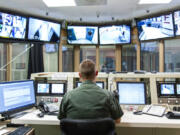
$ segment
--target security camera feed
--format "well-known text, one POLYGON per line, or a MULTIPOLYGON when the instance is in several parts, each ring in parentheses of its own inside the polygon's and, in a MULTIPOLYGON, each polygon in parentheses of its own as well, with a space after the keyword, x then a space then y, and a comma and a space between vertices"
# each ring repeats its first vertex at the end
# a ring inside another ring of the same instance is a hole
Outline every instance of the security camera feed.
POLYGON ((50 84, 42 83, 38 83, 37 88, 37 93, 42 94, 49 94, 50 90, 50 84))
POLYGON ((117 88, 119 92, 119 104, 146 104, 146 98, 145 94, 146 96, 145 84, 143 83, 137 83, 131 82, 125 83, 121 82, 123 83, 117 83, 117 88))
POLYGON ((64 84, 53 84, 51 85, 52 89, 51 87, 51 93, 54 94, 63 94, 64 92, 64 84))
POLYGON ((174 35, 173 23, 172 14, 168 14, 170 15, 164 15, 157 17, 150 18, 139 21, 137 23, 139 35, 139 39, 142 40, 149 40, 162 38, 173 37, 174 35))
POLYGON ((50 42, 59 42, 60 38, 60 29, 61 25, 57 23, 46 21, 38 19, 33 18, 29 18, 29 26, 28 39, 33 40, 45 41, 50 42))
POLYGON ((176 84, 176 91, 179 96, 180 94, 180 84, 176 84))
POLYGON ((98 44, 98 27, 90 26, 68 26, 68 31, 67 29, 68 35, 68 43, 71 44, 98 44))
POLYGON ((111 26, 103 27, 99 28, 100 42, 100 44, 123 44, 130 43, 130 26, 126 25, 121 25, 117 26, 111 26))
POLYGON ((180 35, 180 11, 176 11, 175 13, 174 11, 174 15, 175 29, 175 33, 176 35, 180 35))
POLYGON ((175 84, 162 84, 161 83, 160 88, 161 95, 171 95, 175 94, 174 85, 175 84))
POLYGON ((26 27, 27 19, 24 17, 8 14, 0 12, 0 37, 5 38, 11 38, 24 39, 26 34, 26 27))

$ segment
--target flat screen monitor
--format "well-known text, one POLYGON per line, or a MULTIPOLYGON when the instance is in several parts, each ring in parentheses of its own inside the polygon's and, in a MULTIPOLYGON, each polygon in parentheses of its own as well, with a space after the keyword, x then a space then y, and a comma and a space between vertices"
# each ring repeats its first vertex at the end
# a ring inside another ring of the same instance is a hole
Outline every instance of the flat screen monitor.
POLYGON ((68 43, 71 44, 98 44, 98 27, 92 26, 68 26, 67 30, 68 36, 67 34, 68 39, 68 43))
POLYGON ((180 84, 176 84, 176 91, 177 95, 180 95, 180 84))
POLYGON ((50 42, 59 42, 60 38, 60 34, 61 24, 52 22, 39 19, 30 17, 29 20, 28 35, 28 39, 31 40, 43 41, 50 42))
POLYGON ((37 94, 46 94, 46 95, 50 93, 50 84, 48 83, 37 83, 37 94))
POLYGON ((3 114, 11 114, 17 112, 19 112, 25 109, 30 108, 35 105, 35 96, 34 85, 34 81, 30 80, 26 81, 22 81, 6 82, 0 83, 0 113, 3 114))
POLYGON ((141 41, 145 40, 149 40, 165 38, 172 37, 174 36, 174 32, 173 23, 172 14, 168 14, 166 15, 159 16, 157 17, 149 18, 137 21, 137 25, 139 34, 139 38, 141 41))
POLYGON ((160 96, 175 96, 175 84, 173 83, 160 83, 160 87, 159 92, 160 92, 160 96))
POLYGON ((110 26, 100 27, 99 30, 100 44, 127 44, 131 42, 131 33, 130 26, 126 25, 112 25, 114 26, 110 26))
POLYGON ((52 83, 51 86, 51 94, 58 94, 62 95, 65 94, 65 84, 63 83, 52 83))
MULTIPOLYGON (((97 81, 96 84, 98 86, 103 89, 104 89, 104 82, 101 82, 97 81)), ((76 87, 79 87, 82 83, 83 82, 76 82, 76 87)))
POLYGON ((174 11, 174 15, 175 29, 175 33, 178 37, 180 34, 180 11, 176 11, 175 13, 174 11))
POLYGON ((9 14, 0 12, 0 37, 5 38, 10 38, 21 39, 25 39, 26 31, 27 18, 25 17, 14 15, 9 14))
POLYGON ((117 82, 117 89, 119 93, 119 103, 122 104, 146 104, 146 88, 145 83, 141 82, 117 82))

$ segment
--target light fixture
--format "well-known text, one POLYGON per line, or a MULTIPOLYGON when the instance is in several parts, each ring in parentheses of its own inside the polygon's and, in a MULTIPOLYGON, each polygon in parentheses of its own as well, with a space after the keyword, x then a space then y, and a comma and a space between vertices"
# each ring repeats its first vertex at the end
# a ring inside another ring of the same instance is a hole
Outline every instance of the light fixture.
POLYGON ((139 0, 139 4, 167 4, 171 2, 173 0, 139 0))
POLYGON ((44 3, 49 7, 57 7, 70 6, 76 6, 76 4, 74 0, 43 0, 44 3))

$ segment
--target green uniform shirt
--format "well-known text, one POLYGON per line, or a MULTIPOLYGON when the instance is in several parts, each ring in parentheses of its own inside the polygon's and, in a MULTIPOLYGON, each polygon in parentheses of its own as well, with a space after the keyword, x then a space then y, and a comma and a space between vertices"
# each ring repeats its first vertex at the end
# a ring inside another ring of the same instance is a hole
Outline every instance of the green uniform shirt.
POLYGON ((59 114, 58 118, 60 119, 64 118, 81 119, 90 119, 101 118, 110 117, 115 120, 116 119, 120 118, 123 114, 123 113, 118 102, 115 98, 112 93, 106 90, 102 89, 94 83, 91 81, 85 81, 77 88, 65 94, 65 95, 62 100, 60 107, 59 114))

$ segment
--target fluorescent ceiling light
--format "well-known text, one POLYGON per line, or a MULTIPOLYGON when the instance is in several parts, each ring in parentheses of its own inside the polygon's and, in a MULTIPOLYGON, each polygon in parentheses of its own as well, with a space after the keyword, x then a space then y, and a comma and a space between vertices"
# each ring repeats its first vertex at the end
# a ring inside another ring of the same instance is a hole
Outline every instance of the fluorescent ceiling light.
POLYGON ((173 0, 139 0, 139 4, 166 4, 171 2, 173 0))
POLYGON ((49 7, 56 7, 69 6, 76 6, 76 4, 74 0, 43 0, 44 3, 49 7))

